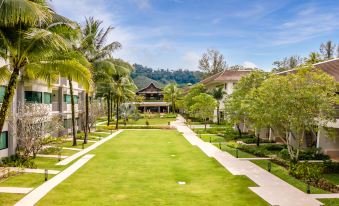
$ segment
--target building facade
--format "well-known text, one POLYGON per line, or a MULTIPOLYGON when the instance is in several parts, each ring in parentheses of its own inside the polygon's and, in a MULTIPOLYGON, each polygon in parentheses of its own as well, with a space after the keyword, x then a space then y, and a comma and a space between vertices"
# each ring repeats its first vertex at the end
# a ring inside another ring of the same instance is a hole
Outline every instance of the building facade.
MULTIPOLYGON (((233 88, 236 84, 241 78, 242 77, 247 75, 253 70, 226 70, 211 76, 201 81, 200 83, 204 84, 205 86, 208 90, 219 87, 223 88, 224 94, 223 99, 219 101, 219 106, 220 104, 219 111, 219 115, 220 119, 224 119, 225 117, 224 111, 225 109, 225 101, 228 95, 231 95, 233 92, 233 88)), ((213 121, 217 123, 217 109, 214 110, 213 121)))
MULTIPOLYGON (((31 81, 19 81, 14 95, 13 100, 4 125, 0 140, 0 158, 9 156, 15 154, 16 146, 16 133, 15 124, 19 105, 28 103, 43 104, 47 105, 50 114, 60 114, 63 120, 64 131, 60 135, 68 134, 71 130, 72 123, 71 118, 71 102, 69 84, 68 80, 64 78, 58 78, 59 79, 49 87, 45 82, 37 80, 31 81)), ((73 81, 73 86, 75 106, 76 125, 79 130, 83 121, 81 118, 85 100, 85 93, 81 85, 80 85, 73 81)), ((0 104, 2 103, 4 95, 6 84, 0 86, 0 104)))
POLYGON ((164 101, 164 99, 163 90, 155 85, 154 83, 150 83, 148 86, 136 92, 136 95, 144 97, 143 98, 143 102, 137 104, 138 106, 138 110, 141 112, 165 113, 168 113, 170 108, 170 103, 164 101))

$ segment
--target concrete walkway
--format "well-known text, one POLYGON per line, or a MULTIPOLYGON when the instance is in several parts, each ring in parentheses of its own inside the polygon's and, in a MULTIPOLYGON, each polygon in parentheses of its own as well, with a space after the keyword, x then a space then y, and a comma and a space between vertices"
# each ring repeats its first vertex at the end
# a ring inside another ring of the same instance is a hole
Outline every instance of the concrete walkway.
POLYGON ((75 172, 92 158, 95 155, 86 155, 80 159, 72 165, 52 178, 35 189, 14 205, 17 206, 32 206, 35 204, 42 198, 50 191, 59 184, 75 172))
POLYGON ((234 157, 230 154, 226 152, 220 150, 216 147, 209 143, 203 141, 190 129, 184 124, 185 121, 183 117, 179 116, 175 122, 172 122, 172 125, 176 127, 178 131, 183 133, 184 137, 193 145, 195 145, 201 149, 207 156, 215 158, 216 160, 234 175, 244 175, 246 176, 258 185, 258 187, 250 187, 250 189, 262 198, 272 205, 287 206, 320 206, 324 204, 320 202, 313 197, 303 192, 284 181, 253 163, 248 160, 240 160, 234 157))
POLYGON ((20 194, 26 194, 33 190, 33 188, 29 188, 13 187, 0 187, 0 193, 5 193, 20 194))
POLYGON ((107 141, 108 141, 114 137, 122 132, 124 130, 120 130, 118 131, 117 131, 107 137, 102 139, 103 140, 98 141, 90 146, 82 150, 67 158, 57 163, 56 165, 66 165, 83 155, 96 148, 107 141))

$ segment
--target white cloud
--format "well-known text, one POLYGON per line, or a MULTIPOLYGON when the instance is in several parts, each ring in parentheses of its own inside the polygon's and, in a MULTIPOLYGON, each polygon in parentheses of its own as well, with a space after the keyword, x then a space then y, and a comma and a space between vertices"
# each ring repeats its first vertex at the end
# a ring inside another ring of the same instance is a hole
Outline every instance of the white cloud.
POLYGON ((198 68, 199 59, 201 58, 201 55, 196 52, 190 51, 188 52, 187 52, 183 55, 182 60, 185 68, 195 70, 199 69, 198 68))
POLYGON ((253 68, 251 69, 257 68, 256 64, 254 64, 254 63, 249 61, 245 61, 243 64, 244 67, 247 68, 253 68))
POLYGON ((151 8, 151 5, 150 0, 131 0, 131 2, 135 4, 140 10, 147 10, 151 8))

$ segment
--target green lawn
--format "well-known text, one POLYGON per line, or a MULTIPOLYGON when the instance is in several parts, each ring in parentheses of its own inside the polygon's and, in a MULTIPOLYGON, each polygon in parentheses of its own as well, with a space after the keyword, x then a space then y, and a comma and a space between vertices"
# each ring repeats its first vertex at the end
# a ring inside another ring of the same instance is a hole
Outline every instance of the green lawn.
POLYGON ((163 130, 140 130, 136 131, 126 131, 92 151, 95 156, 74 174, 48 193, 37 205, 153 205, 241 205, 269 205, 250 190, 247 188, 256 185, 244 176, 233 176, 214 159, 209 158, 198 149, 189 144, 177 131, 163 130), (177 181, 186 181, 187 185, 179 185, 177 181))
POLYGON ((209 141, 214 142, 225 142, 225 141, 224 137, 219 136, 214 134, 201 134, 203 135, 198 135, 202 140, 206 142, 211 142, 209 141))
POLYGON ((334 184, 339 185, 339 174, 323 174, 323 177, 328 180, 332 182, 334 184))
MULTIPOLYGON (((77 141, 77 146, 72 146, 73 142, 71 141, 66 141, 62 143, 62 147, 75 148, 82 149, 82 141, 77 141)), ((86 148, 95 143, 91 142, 88 142, 87 144, 84 144, 84 148, 86 148)))
MULTIPOLYGON (((229 153, 233 156, 236 157, 236 153, 237 153, 235 148, 228 147, 227 145, 223 144, 221 146, 221 150, 225 151, 229 153)), ((238 158, 252 158, 257 157, 253 155, 242 151, 240 150, 238 150, 238 158)), ((215 146, 219 147, 218 143, 217 145, 216 143, 215 146)))
POLYGON ((26 195, 22 194, 14 194, 4 193, 0 193, 0 205, 3 206, 12 206, 26 195))
POLYGON ((325 206, 339 206, 339 199, 319 199, 319 201, 325 204, 325 206))
MULTIPOLYGON (((275 175, 285 181, 302 191, 306 192, 306 189, 307 185, 303 182, 289 175, 287 170, 285 168, 274 163, 272 163, 271 166, 271 173, 275 175)), ((266 161, 268 160, 253 160, 252 162, 265 169, 267 169, 268 162, 266 161)), ((330 193, 324 190, 311 186, 311 193, 313 194, 317 194, 330 193)))

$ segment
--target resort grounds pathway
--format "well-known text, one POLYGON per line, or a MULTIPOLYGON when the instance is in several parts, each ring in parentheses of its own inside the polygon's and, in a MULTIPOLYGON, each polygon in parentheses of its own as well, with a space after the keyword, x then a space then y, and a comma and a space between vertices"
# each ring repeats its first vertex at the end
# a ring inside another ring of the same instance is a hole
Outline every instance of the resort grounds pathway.
POLYGON ((172 123, 184 136, 191 144, 196 146, 202 150, 207 156, 214 158, 229 171, 234 175, 245 175, 258 185, 258 187, 250 187, 250 189, 272 205, 287 206, 319 206, 324 204, 315 199, 316 196, 309 195, 301 191, 284 181, 258 166, 248 160, 241 160, 234 157, 228 153, 220 150, 211 144, 203 141, 189 128, 185 124, 185 119, 181 116, 179 116, 176 121, 172 123))

